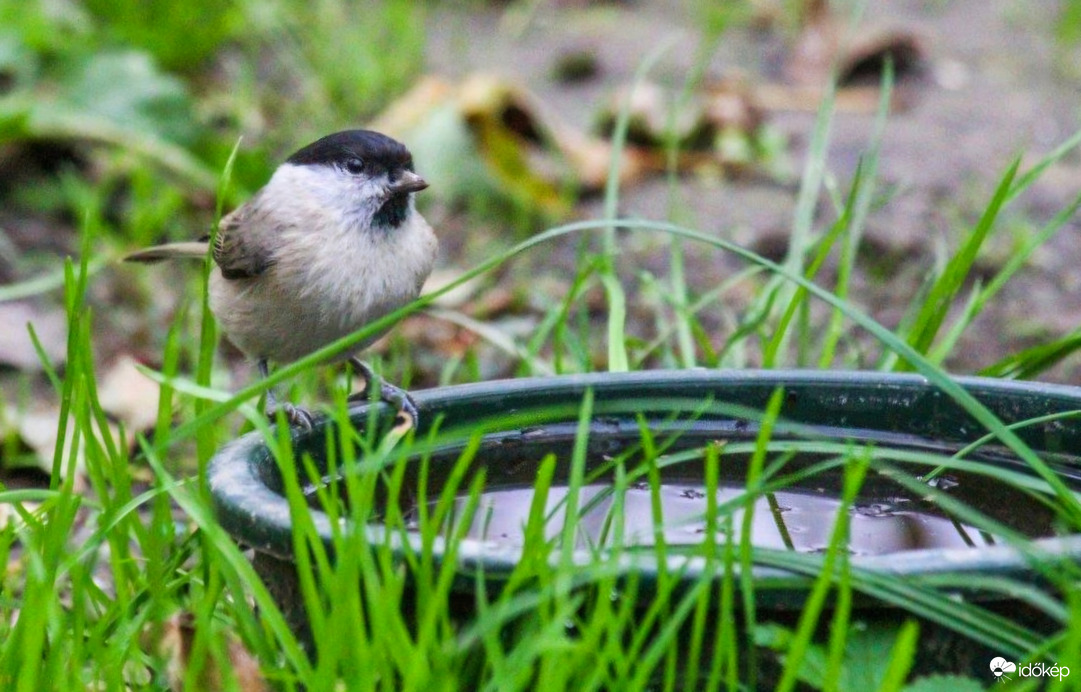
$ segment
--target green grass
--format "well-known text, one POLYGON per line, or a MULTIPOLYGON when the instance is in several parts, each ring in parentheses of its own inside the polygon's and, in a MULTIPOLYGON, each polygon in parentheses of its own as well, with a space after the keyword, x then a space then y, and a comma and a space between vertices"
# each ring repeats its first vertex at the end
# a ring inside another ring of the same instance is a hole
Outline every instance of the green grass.
MULTIPOLYGON (((972 468, 962 452, 953 456, 775 437, 782 392, 760 413, 757 439, 672 453, 672 438, 643 429, 634 453, 616 454, 604 471, 611 488, 605 547, 577 550, 582 488, 601 477, 586 467, 587 430, 597 402, 587 395, 573 417, 580 431, 567 458, 539 462, 518 562, 500 575, 455 570, 465 529, 478 514, 485 477, 469 470, 481 438, 469 436, 446 485, 429 488, 427 447, 452 439, 448 430, 425 439, 380 439, 347 426, 344 390, 312 374, 318 361, 432 304, 434 294, 258 382, 230 391, 219 386, 215 330, 206 308, 206 269, 192 283, 162 345, 157 423, 132 454, 99 405, 95 334, 101 320, 89 296, 107 264, 103 249, 153 237, 172 209, 186 208, 179 190, 188 183, 217 196, 216 218, 257 176, 261 159, 229 138, 185 133, 171 116, 125 140, 108 112, 61 112, 61 119, 17 98, 0 110, 0 138, 73 137, 114 146, 103 160, 107 184, 70 183, 63 197, 81 220, 80 259, 0 290, 0 302, 62 290, 69 331, 63 370, 38 349, 61 412, 48 489, 0 489, 0 565, 0 689, 208 689, 207 675, 222 675, 221 689, 239 689, 228 657, 235 641, 252 653, 266 679, 285 690, 746 689, 756 685, 833 690, 977 690, 991 679, 918 678, 914 654, 929 624, 946 627, 1013 660, 1055 662, 1081 672, 1081 584, 1077 570, 1044 571, 1045 587, 991 575, 978 585, 1013 597, 1052 622, 1050 636, 978 603, 949 597, 950 574, 915 581, 855 568, 846 549, 851 508, 868 473, 892 473, 915 494, 930 494, 959 519, 1026 549, 1025 538, 915 477, 972 468), (205 464, 240 426, 262 435, 281 471, 295 526, 291 544, 299 568, 296 595, 309 615, 311 650, 209 506, 205 464), (754 502, 808 479, 785 466, 800 451, 822 455, 817 471, 836 471, 843 480, 840 506, 825 551, 811 555, 750 545, 754 502), (661 477, 666 467, 702 460, 707 540, 690 549, 658 542, 648 550, 622 543, 627 490, 643 482, 650 488, 654 538, 662 537, 661 477), (268 387, 290 383, 302 400, 322 400, 339 433, 327 439, 328 470, 293 450, 290 438, 262 418, 257 403, 268 387), (804 606, 781 622, 759 605, 771 586, 751 578, 760 567, 784 568, 808 590, 804 606), (735 453, 750 459, 745 485, 733 500, 719 502, 720 468, 735 453), (867 597, 899 609, 897 627, 866 626, 858 606, 867 597), (340 482, 315 484, 319 504, 333 518, 330 538, 320 534, 303 487, 326 475, 340 482), (172 667, 178 613, 192 620, 190 648, 181 665, 172 667), (565 518, 552 535, 545 499, 566 483, 565 518), (103 211, 121 183, 131 182, 126 212, 119 223, 103 211), (659 569, 648 583, 625 565, 643 560, 659 569), (155 172, 132 173, 131 155, 155 172), (394 548, 404 535, 417 536, 410 548, 394 548), (693 573, 676 557, 699 560, 693 573), (472 615, 454 614, 464 597, 472 615), (368 529, 381 506, 380 530, 368 529)), ((1081 199, 1047 221, 988 282, 972 282, 973 264, 1002 216, 1051 163, 1077 148, 1081 134, 1026 171, 1010 162, 954 257, 928 280, 897 330, 883 327, 848 298, 860 240, 873 201, 890 78, 866 154, 844 193, 833 192, 833 216, 819 227, 812 212, 827 179, 831 102, 823 104, 814 130, 787 258, 779 264, 682 222, 675 181, 671 220, 620 219, 616 183, 607 188, 603 218, 555 226, 474 265, 459 281, 489 275, 566 243, 582 248, 570 292, 553 299, 534 334, 522 344, 476 329, 519 360, 522 374, 591 371, 598 353, 609 371, 643 369, 647 363, 828 367, 855 362, 920 373, 967 410, 994 441, 1031 465, 1034 475, 982 470, 1052 506, 1064 528, 1081 529, 1081 503, 1021 437, 952 381, 942 369, 970 326, 1036 251, 1068 223, 1081 199), (685 277, 684 257, 691 253, 733 254, 747 269, 698 295, 685 277), (640 274, 620 242, 645 234, 670 244, 670 277, 640 274), (650 291, 657 332, 649 341, 626 334, 630 301, 650 291), (757 294, 745 310, 723 304, 737 282, 754 282, 757 294), (587 300, 597 287, 607 301, 600 330, 587 300), (872 358, 855 353, 861 340, 876 344, 872 358), (729 320, 721 335, 710 323, 729 320), (829 261, 839 270, 823 279, 829 261)), ((245 37, 228 21, 186 48, 167 41, 169 28, 127 5, 88 5, 102 33, 71 33, 62 47, 43 11, 18 14, 19 44, 2 34, 0 61, 29 50, 41 60, 38 83, 18 72, 15 95, 57 84, 76 93, 87 85, 65 73, 49 75, 56 63, 81 61, 120 35, 165 66, 209 60, 227 45, 253 53, 282 40, 282 77, 303 82, 299 99, 261 105, 279 121, 303 116, 315 133, 402 90, 418 69, 424 30, 407 3, 379 3, 378 16, 400 36, 406 58, 385 72, 386 34, 363 43, 348 22, 329 21, 349 6, 327 0, 320 29, 335 38, 318 46, 306 41, 299 3, 237 4, 257 30, 245 37), (335 53, 338 44, 353 45, 360 78, 335 53)), ((1081 348, 1074 333, 1008 356, 986 370, 996 377, 1035 377, 1081 348)), ((168 75, 144 74, 147 97, 125 105, 145 117, 158 98, 192 107, 194 99, 168 75)), ((446 367, 445 381, 468 380, 472 355, 446 367)), ((399 364, 410 356, 404 343, 387 360, 399 364)), ((0 0, 0 17, 14 20, 14 4, 0 0)))

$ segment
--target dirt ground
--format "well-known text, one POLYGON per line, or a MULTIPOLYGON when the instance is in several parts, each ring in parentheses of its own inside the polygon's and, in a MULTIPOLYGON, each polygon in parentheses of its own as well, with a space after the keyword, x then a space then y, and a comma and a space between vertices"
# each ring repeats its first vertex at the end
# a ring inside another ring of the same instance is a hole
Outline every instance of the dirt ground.
MULTIPOLYGON (((850 298, 888 327, 897 326, 931 268, 942 261, 987 206, 1000 177, 1017 155, 1030 164, 1054 149, 1081 128, 1081 61, 1054 43, 1055 2, 1017 4, 1008 0, 897 0, 869 5, 858 35, 889 28, 918 42, 923 58, 917 69, 902 71, 883 140, 877 189, 885 203, 872 209, 850 298)), ((491 72, 529 90, 571 127, 587 132, 615 93, 632 83, 644 60, 667 40, 671 45, 648 74, 651 81, 678 89, 696 65, 698 3, 659 0, 567 2, 434 3, 426 7, 429 24, 426 72, 452 81, 491 72), (596 75, 570 84, 554 77, 554 65, 573 53, 595 58, 596 75)), ((678 183, 679 223, 724 238, 775 259, 783 256, 793 222, 798 183, 815 117, 814 102, 765 109, 765 122, 787 142, 782 158, 790 163, 791 175, 683 175, 678 183)), ((1081 327, 1081 238, 1075 218, 1038 252, 973 323, 946 366, 956 373, 972 374, 1021 348, 1050 342, 1081 327)), ((91 283, 90 301, 95 312, 95 354, 104 374, 116 370, 123 403, 130 404, 132 364, 112 367, 120 359, 159 364, 163 338, 179 301, 166 277, 151 306, 132 297, 133 269, 106 265, 91 283)), ((59 364, 66 351, 65 318, 58 302, 40 296, 32 301, 0 303, 0 386, 9 400, 38 402, 50 412, 39 427, 55 430, 54 397, 24 330, 2 328, 33 321, 46 353, 59 364)), ((1004 212, 977 265, 974 277, 987 281, 1018 247, 1081 192, 1081 155, 1073 151, 1004 212)), ((739 76, 751 90, 786 88, 793 32, 740 25, 726 31, 704 74, 705 83, 739 76)), ((418 317, 395 331, 411 343, 411 387, 434 386, 457 344, 477 342, 474 334, 433 317, 418 317)), ((478 229, 470 214, 433 210, 443 252, 442 266, 452 271, 478 264, 494 238, 503 249, 516 240, 504 219, 478 229)), ((577 246, 573 238, 518 258, 494 288, 547 294, 554 301, 566 292, 577 246)), ((827 173, 843 193, 869 143, 874 121, 872 94, 870 110, 839 106, 833 122, 827 173)), ((18 252, 55 268, 55 258, 76 251, 74 229, 65 236, 32 217, 13 218, 0 208, 0 225, 18 252)), ((673 192, 660 174, 621 188, 619 214, 661 220, 669 218, 673 192)), ((666 246, 656 236, 621 235, 620 271, 633 291, 639 269, 667 276, 666 246)), ((687 279, 698 296, 742 268, 738 260, 712 251, 687 253, 687 279)), ((518 361, 481 342, 476 378, 489 379, 514 375, 518 361)), ((526 341, 538 326, 538 311, 494 321, 478 316, 496 332, 526 341)), ((1045 381, 1081 382, 1081 357, 1074 356, 1039 377, 1045 381)), ((652 340, 653 314, 636 308, 632 292, 627 331, 652 340)), ((254 374, 237 351, 223 346, 234 389, 254 374)), ((723 344, 731 328, 712 308, 702 321, 715 345, 723 344)), ((602 217, 602 202, 596 194, 581 201, 574 215, 586 219, 602 217)), ((815 228, 824 229, 835 219, 831 204, 822 196, 815 228)), ((0 246, 0 283, 22 278, 4 261, 11 254, 0 246)), ((157 391, 148 389, 136 409, 154 411, 157 391)), ((868 367, 872 361, 845 361, 844 367, 868 367)), ((604 321, 602 298, 595 319, 604 321)))
MULTIPOLYGON (((903 106, 891 114, 882 144, 879 188, 892 198, 871 214, 866 234, 863 270, 852 296, 885 325, 895 326, 929 268, 951 251, 961 229, 969 227, 986 207, 998 180, 1016 155, 1033 162, 1071 136, 1079 127, 1081 76, 1052 40, 1058 3, 1015 3, 1008 0, 900 0, 888 3, 870 3, 858 32, 891 29, 915 36, 924 55, 919 68, 900 76, 896 93, 903 106)), ((535 92, 569 123, 588 129, 601 105, 619 88, 630 83, 644 58, 669 36, 676 42, 651 71, 652 81, 679 86, 693 66, 696 16, 681 1, 656 0, 624 3, 533 3, 533 12, 514 14, 503 10, 463 12, 440 4, 431 15, 428 68, 453 79, 478 71, 497 73, 535 92), (576 51, 597 56, 596 77, 567 86, 553 77, 553 65, 562 56, 576 51)), ((1070 221, 1003 290, 973 326, 948 366, 956 372, 971 373, 1016 349, 1057 338, 1081 325, 1081 275, 1075 270, 1081 254, 1078 220, 1070 221)), ((707 181, 689 175, 683 181, 688 216, 680 221, 774 256, 782 254, 792 222, 797 185, 762 176, 707 181)), ((1007 209, 979 262, 977 275, 989 278, 1021 241, 1069 204, 1081 187, 1081 160, 1075 152, 1048 171, 1037 185, 1007 209)), ((730 28, 708 66, 707 81, 741 74, 750 85, 783 83, 787 47, 784 32, 730 28)), ((829 172, 844 190, 871 133, 874 115, 840 111, 834 119, 828 159, 829 172)), ((802 166, 815 115, 811 109, 769 110, 768 122, 789 138, 788 154, 797 174, 802 166)), ((655 179, 623 190, 621 213, 665 219, 670 197, 665 181, 655 179)), ((690 261, 691 283, 703 289, 739 266, 734 260, 690 261)), ((1077 382, 1081 361, 1075 356, 1045 375, 1045 379, 1077 382)), ((600 200, 581 204, 582 217, 600 214, 600 200)), ((820 228, 833 219, 828 203, 819 205, 820 228)))

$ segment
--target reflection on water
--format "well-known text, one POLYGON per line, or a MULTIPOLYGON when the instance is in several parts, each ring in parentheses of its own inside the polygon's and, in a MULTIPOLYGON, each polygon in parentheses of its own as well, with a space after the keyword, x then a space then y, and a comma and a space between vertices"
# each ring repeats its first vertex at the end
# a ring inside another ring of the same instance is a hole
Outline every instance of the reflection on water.
MULTIPOLYGON (((486 486, 465 533, 469 538, 493 542, 510 551, 524 545, 538 469, 546 454, 553 463, 553 484, 546 497, 544 526, 531 528, 529 535, 558 539, 568 535, 578 548, 610 546, 647 547, 657 543, 688 548, 714 542, 723 544, 729 534, 739 539, 747 509, 746 482, 751 455, 741 450, 727 450, 717 460, 716 498, 706 497, 707 456, 701 452, 711 441, 684 435, 657 459, 660 488, 654 491, 642 470, 645 458, 632 440, 592 433, 581 471, 590 483, 579 489, 571 527, 565 531, 571 461, 568 452, 577 434, 572 427, 560 435, 547 431, 548 442, 533 441, 527 450, 498 438, 482 443, 465 474, 454 482, 461 494, 469 487, 469 472, 484 469, 486 486), (615 488, 617 462, 634 482, 617 492, 615 488), (707 523, 707 509, 715 504, 717 516, 707 523), (715 536, 705 535, 715 526, 715 536)), ((854 555, 886 555, 919 549, 980 547, 1004 542, 971 514, 959 513, 984 529, 977 529, 942 509, 965 507, 1012 532, 1035 539, 1061 532, 1054 507, 1022 484, 1012 483, 1003 473, 1026 473, 1027 465, 1010 457, 991 453, 980 461, 990 470, 953 468, 922 481, 932 464, 896 464, 866 471, 853 506, 844 508, 849 524, 847 548, 854 555)), ((770 460, 777 468, 775 491, 754 499, 750 541, 757 546, 811 553, 827 550, 842 504, 839 499, 846 481, 845 466, 830 453, 798 450, 770 460)), ((403 463, 400 487, 393 492, 409 529, 417 529, 418 496, 434 502, 454 476, 462 450, 448 446, 419 465, 412 460, 403 463)), ((321 507, 316 490, 330 488, 346 509, 350 503, 346 485, 329 476, 307 489, 312 507, 321 507)), ((364 502, 375 522, 385 512, 390 488, 380 481, 364 502)), ((459 529, 470 500, 459 496, 451 513, 455 529, 459 529)), ((438 530, 450 531, 446 521, 438 530)))
MULTIPOLYGON (((850 522, 849 552, 858 555, 885 554, 917 549, 978 547, 995 543, 994 537, 943 515, 928 502, 899 497, 862 500, 848 510, 850 522)), ((659 533, 667 545, 701 545, 708 527, 706 520, 707 499, 705 487, 686 484, 663 484, 658 495, 663 518, 658 532, 654 528, 651 491, 646 483, 628 487, 622 498, 622 543, 626 546, 649 546, 655 544, 659 533)), ((775 492, 756 500, 752 520, 752 542, 757 546, 810 552, 826 550, 841 503, 837 498, 809 492, 775 492)), ((533 497, 533 488, 496 489, 483 494, 467 535, 471 538, 499 542, 511 547, 521 547, 533 497)), ((587 485, 579 489, 579 513, 574 530, 577 547, 615 544, 617 497, 608 485, 587 485)), ((548 539, 561 535, 566 518, 567 488, 552 487, 547 498, 545 533, 548 539)), ((735 508, 721 512, 715 526, 722 527, 730 518, 736 536, 741 530, 745 509, 735 508)), ((739 501, 744 492, 743 488, 723 487, 717 490, 717 505, 739 501)), ((465 498, 458 499, 458 512, 464 512, 465 498)), ((719 527, 717 541, 724 541, 719 527)))

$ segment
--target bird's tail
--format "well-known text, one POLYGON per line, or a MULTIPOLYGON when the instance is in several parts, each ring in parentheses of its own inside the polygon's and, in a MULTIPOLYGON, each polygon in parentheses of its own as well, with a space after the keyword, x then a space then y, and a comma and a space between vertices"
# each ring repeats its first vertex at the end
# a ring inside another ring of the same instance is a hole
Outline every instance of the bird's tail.
POLYGON ((179 259, 202 259, 206 257, 208 250, 208 242, 190 241, 192 242, 177 242, 146 248, 133 252, 122 257, 122 261, 129 262, 154 263, 166 260, 179 259))

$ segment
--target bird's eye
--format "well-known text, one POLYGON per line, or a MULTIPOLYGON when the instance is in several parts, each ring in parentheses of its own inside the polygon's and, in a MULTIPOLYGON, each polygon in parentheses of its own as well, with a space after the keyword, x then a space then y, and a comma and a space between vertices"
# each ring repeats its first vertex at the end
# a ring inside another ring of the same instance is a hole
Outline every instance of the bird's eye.
POLYGON ((365 165, 363 160, 357 157, 352 157, 344 160, 343 167, 347 173, 354 175, 358 175, 365 171, 365 165))

